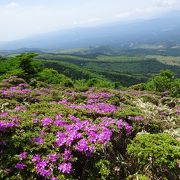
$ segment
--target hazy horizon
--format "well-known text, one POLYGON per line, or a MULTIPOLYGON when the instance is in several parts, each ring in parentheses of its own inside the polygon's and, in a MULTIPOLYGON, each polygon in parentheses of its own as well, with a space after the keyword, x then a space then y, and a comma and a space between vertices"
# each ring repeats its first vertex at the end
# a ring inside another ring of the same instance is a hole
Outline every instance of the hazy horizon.
POLYGON ((120 21, 124 21, 142 19, 146 19, 158 16, 169 11, 174 11, 180 9, 180 1, 176 0, 136 0, 132 1, 128 0, 125 2, 121 0, 91 0, 90 2, 86 0, 78 0, 74 1, 70 0, 56 0, 52 1, 46 0, 41 0, 37 1, 33 0, 25 0, 27 1, 19 0, 0 0, 0 22, 1 26, 0 31, 0 41, 11 41, 28 37, 39 34, 77 27, 96 26, 100 24, 113 22, 120 21))

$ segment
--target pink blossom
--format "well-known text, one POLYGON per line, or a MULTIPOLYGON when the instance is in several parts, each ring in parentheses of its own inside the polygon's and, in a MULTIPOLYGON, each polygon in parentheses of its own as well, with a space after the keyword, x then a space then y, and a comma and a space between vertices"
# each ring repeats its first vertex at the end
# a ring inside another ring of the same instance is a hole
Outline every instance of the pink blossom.
POLYGON ((72 164, 70 163, 61 163, 63 164, 59 164, 58 169, 59 170, 64 173, 66 174, 70 174, 72 170, 72 164))
POLYGON ((27 166, 25 164, 20 162, 21 163, 18 163, 14 166, 18 169, 22 170, 27 166))
POLYGON ((41 120, 43 127, 50 125, 53 121, 52 119, 48 117, 45 117, 41 120))
POLYGON ((28 153, 27 152, 23 152, 19 154, 19 159, 22 160, 26 158, 28 153))

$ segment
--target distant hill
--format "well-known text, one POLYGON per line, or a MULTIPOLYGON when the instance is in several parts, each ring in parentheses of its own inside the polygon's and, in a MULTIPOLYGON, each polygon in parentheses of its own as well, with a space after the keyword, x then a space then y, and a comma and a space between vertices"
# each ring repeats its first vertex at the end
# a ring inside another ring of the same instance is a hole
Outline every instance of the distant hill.
POLYGON ((121 48, 142 48, 142 45, 148 45, 149 48, 151 48, 155 45, 163 48, 168 46, 175 47, 180 45, 180 12, 170 13, 160 17, 148 20, 142 20, 127 22, 126 23, 118 22, 110 23, 93 27, 82 27, 50 33, 41 35, 6 43, 0 43, 0 49, 11 49, 28 48, 51 49, 62 49, 79 48, 83 47, 84 48, 92 46, 109 46, 121 48))
MULTIPOLYGON (((37 59, 44 62, 45 67, 52 68, 56 70, 60 73, 62 73, 72 79, 77 79, 81 78, 86 79, 90 77, 92 78, 96 76, 100 76, 113 82, 121 82, 122 85, 127 86, 147 81, 148 78, 155 74, 159 73, 160 70, 164 70, 168 69, 175 73, 177 77, 180 77, 180 57, 167 56, 151 55, 116 55, 118 56, 112 55, 90 55, 88 58, 88 55, 84 56, 72 55, 53 53, 42 53, 37 56, 37 59)), ((89 51, 86 49, 81 49, 78 51, 89 51)), ((75 50, 72 50, 72 53, 75 53, 75 50)), ((68 53, 68 51, 63 51, 64 53, 68 53)))

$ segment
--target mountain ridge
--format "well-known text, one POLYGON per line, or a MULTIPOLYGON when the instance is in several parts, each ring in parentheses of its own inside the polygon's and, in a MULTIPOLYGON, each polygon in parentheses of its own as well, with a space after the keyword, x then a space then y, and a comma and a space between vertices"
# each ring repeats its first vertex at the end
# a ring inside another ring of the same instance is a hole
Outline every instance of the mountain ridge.
POLYGON ((147 20, 141 20, 126 22, 115 22, 92 27, 80 27, 74 28, 67 30, 62 30, 54 32, 43 34, 37 35, 32 37, 4 43, 0 41, 0 49, 10 50, 24 48, 50 49, 61 49, 82 48, 86 48, 92 46, 103 46, 124 47, 135 46, 141 44, 155 44, 170 43, 174 45, 180 44, 180 27, 180 11, 171 15, 167 15, 160 17, 147 20))

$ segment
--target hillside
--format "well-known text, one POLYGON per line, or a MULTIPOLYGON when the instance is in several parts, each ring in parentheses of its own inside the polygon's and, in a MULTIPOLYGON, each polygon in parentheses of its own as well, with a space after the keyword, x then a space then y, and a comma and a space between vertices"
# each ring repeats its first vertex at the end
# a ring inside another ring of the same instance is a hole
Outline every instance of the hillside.
MULTIPOLYGON (((175 73, 176 77, 180 77, 180 56, 160 55, 143 52, 140 53, 138 50, 120 55, 118 50, 110 47, 94 47, 96 48, 82 49, 62 50, 45 52, 39 50, 35 51, 38 55, 36 58, 37 62, 42 62, 46 68, 52 68, 74 80, 78 80, 82 79, 86 80, 92 78, 96 78, 108 80, 115 83, 119 83, 124 86, 130 86, 134 84, 145 82, 151 77, 156 74, 160 72, 160 70, 164 70, 168 69, 175 73)), ((3 57, 11 58, 17 56, 20 52, 24 52, 25 50, 22 49, 17 51, 8 51, 3 57)), ((29 50, 30 52, 34 50, 29 50)))
MULTIPOLYGON (((176 180, 180 178, 180 131, 179 127, 180 123, 180 78, 174 78, 174 74, 169 70, 162 71, 151 78, 147 82, 126 88, 108 81, 102 77, 87 70, 81 70, 79 66, 68 62, 68 60, 75 61, 74 56, 63 56, 66 62, 57 60, 38 60, 35 53, 27 53, 0 59, 0 145, 1 149, 0 164, 0 179, 46 179, 50 180, 83 179, 127 179, 131 180, 139 178, 157 180, 160 178, 172 178, 176 180), (150 162, 152 157, 154 163, 150 162)), ((123 58, 115 57, 111 57, 113 62, 123 61, 123 58)), ((100 62, 108 61, 108 57, 98 57, 100 62)), ((76 57, 83 62, 82 57, 76 57)), ((92 59, 93 63, 98 59, 92 59)), ((136 58, 132 61, 138 61, 136 58)))
POLYGON ((143 178, 150 179, 153 173, 154 180, 160 177, 172 178, 172 174, 175 180, 180 177, 178 166, 180 155, 180 144, 175 138, 180 138, 179 123, 179 111, 180 103, 178 99, 163 95, 154 92, 130 90, 115 90, 107 88, 89 88, 85 90, 77 90, 73 88, 66 88, 62 86, 49 84, 42 87, 35 87, 27 83, 22 79, 16 77, 12 77, 4 80, 0 83, 0 104, 1 110, 0 114, 1 152, 0 161, 3 162, 0 166, 0 177, 3 179, 10 178, 15 179, 22 178, 34 179, 45 178, 50 179, 54 178, 59 179, 106 179, 143 178), (155 156, 154 161, 159 164, 151 164, 151 155, 148 153, 153 153, 155 156), (141 156, 137 155, 137 151, 145 154, 141 156), (158 169, 158 172, 151 171, 151 168, 158 169), (158 150, 163 148, 163 152, 158 150), (138 160, 140 159, 142 164, 138 160))
POLYGON ((169 69, 175 73, 179 78, 180 75, 179 57, 166 56, 144 55, 121 55, 117 56, 113 55, 93 55, 95 56, 87 55, 80 56, 78 55, 69 55, 53 53, 48 54, 46 53, 41 53, 38 57, 38 59, 45 59, 46 61, 45 65, 48 67, 52 67, 59 71, 59 72, 63 72, 61 67, 63 63, 73 64, 73 66, 79 68, 83 70, 84 69, 101 76, 113 82, 119 82, 123 85, 127 86, 138 83, 145 82, 148 78, 157 73, 161 70, 169 69), (61 66, 59 65, 61 61, 61 66))

